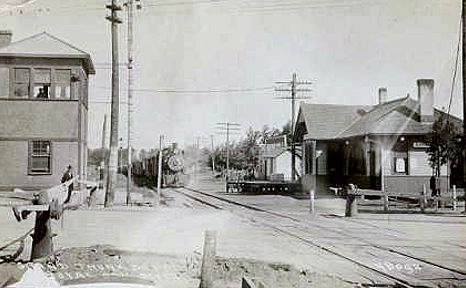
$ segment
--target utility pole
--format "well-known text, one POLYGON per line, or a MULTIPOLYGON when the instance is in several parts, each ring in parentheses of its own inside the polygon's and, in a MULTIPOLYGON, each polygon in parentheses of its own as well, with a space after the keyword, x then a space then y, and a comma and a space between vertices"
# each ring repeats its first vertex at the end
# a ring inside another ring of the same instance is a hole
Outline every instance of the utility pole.
POLYGON ((158 164, 157 183, 157 192, 158 196, 157 203, 160 203, 161 195, 161 191, 162 173, 162 162, 163 152, 162 154, 164 137, 163 135, 160 135, 159 142, 159 149, 158 164))
POLYGON ((212 172, 214 176, 215 174, 215 160, 214 143, 214 135, 210 135, 211 139, 211 150, 212 166, 212 172))
POLYGON ((129 204, 130 191, 131 187, 132 167, 132 147, 131 143, 132 119, 132 103, 133 81, 133 19, 133 15, 134 1, 136 1, 138 11, 141 7, 140 0, 129 0, 124 4, 127 8, 128 12, 128 30, 127 37, 128 67, 128 90, 127 121, 127 147, 128 151, 127 156, 127 189, 126 204, 129 204))
POLYGON ((105 114, 102 128, 102 139, 101 146, 101 147, 103 151, 106 147, 106 142, 107 126, 107 114, 105 114))
MULTIPOLYGON (((463 0, 462 3, 462 72, 463 104, 463 137, 462 141, 463 153, 463 187, 466 191, 466 137, 466 57, 466 26, 466 0, 463 0)), ((465 201, 465 213, 466 211, 466 199, 465 201)))
POLYGON ((292 73, 292 81, 286 81, 276 82, 276 84, 285 84, 290 87, 284 88, 276 88, 275 91, 280 91, 291 92, 291 97, 279 97, 276 99, 284 99, 291 100, 291 138, 291 156, 292 154, 291 161, 291 180, 295 182, 296 176, 296 172, 295 168, 296 164, 296 144, 295 142, 296 140, 294 136, 295 130, 294 124, 295 118, 295 104, 296 100, 305 99, 309 99, 309 97, 297 97, 296 94, 298 92, 309 92, 313 90, 306 88, 298 88, 298 85, 310 85, 313 83, 309 81, 297 81, 296 73, 292 73))
POLYGON ((197 179, 197 175, 199 172, 199 156, 200 152, 199 154, 200 142, 200 136, 197 136, 196 141, 196 163, 195 167, 196 171, 196 177, 197 179))
POLYGON ((112 100, 111 107, 110 150, 108 165, 108 173, 105 198, 105 207, 109 207, 113 206, 115 189, 117 179, 118 151, 118 137, 119 115, 119 68, 118 45, 118 25, 123 22, 118 18, 117 11, 121 10, 121 7, 117 5, 117 0, 112 0, 111 4, 106 6, 106 8, 111 10, 111 15, 105 18, 111 22, 112 48, 112 100))
POLYGON ((101 155, 101 159, 99 173, 99 189, 103 189, 104 177, 104 167, 108 167, 106 151, 106 147, 107 127, 107 116, 105 113, 104 118, 102 130, 102 134, 101 155))
POLYGON ((128 67, 128 93, 127 116, 127 152, 127 184, 126 191, 127 189, 126 201, 127 206, 129 203, 131 183, 132 163, 131 152, 131 115, 132 97, 133 75, 132 71, 133 67, 133 30, 132 22, 133 14, 133 0, 129 0, 126 4, 128 12, 128 26, 127 39, 128 67))
POLYGON ((231 131, 238 131, 240 130, 239 126, 241 125, 237 123, 226 122, 222 122, 224 123, 217 123, 218 127, 216 128, 219 129, 225 133, 226 133, 226 169, 227 171, 226 176, 226 180, 228 183, 229 173, 229 166, 230 144, 230 139, 229 139, 231 131))

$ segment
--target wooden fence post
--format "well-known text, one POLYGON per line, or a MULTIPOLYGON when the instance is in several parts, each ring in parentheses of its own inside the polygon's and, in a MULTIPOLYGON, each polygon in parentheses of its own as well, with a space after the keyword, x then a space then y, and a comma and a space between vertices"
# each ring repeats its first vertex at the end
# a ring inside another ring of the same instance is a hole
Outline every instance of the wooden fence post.
POLYGON ((202 263, 201 272, 201 283, 200 288, 212 288, 214 281, 214 268, 216 252, 216 239, 217 235, 216 231, 211 231, 209 230, 205 232, 202 263))
POLYGON ((388 195, 384 195, 382 196, 383 198, 383 202, 384 212, 388 212, 389 210, 389 199, 388 195))
POLYGON ((421 194, 421 198, 420 196, 419 201, 421 212, 421 213, 425 213, 426 199, 426 186, 427 185, 423 184, 423 188, 421 194))

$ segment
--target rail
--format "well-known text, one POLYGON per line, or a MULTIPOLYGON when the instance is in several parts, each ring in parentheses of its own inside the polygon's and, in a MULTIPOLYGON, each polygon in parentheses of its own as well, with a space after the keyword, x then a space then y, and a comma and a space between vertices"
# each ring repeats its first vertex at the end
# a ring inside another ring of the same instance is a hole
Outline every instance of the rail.
MULTIPOLYGON (((413 287, 412 282, 417 287, 435 287, 425 279, 419 279, 410 274, 403 274, 395 273, 397 270, 381 268, 378 266, 374 266, 372 262, 349 255, 345 252, 338 251, 334 246, 321 243, 302 235, 296 234, 300 231, 304 231, 305 235, 309 235, 309 227, 304 219, 283 213, 261 208, 256 206, 238 202, 221 196, 208 193, 188 187, 179 188, 172 191, 191 196, 189 197, 200 202, 206 202, 218 209, 230 209, 229 206, 224 206, 224 204, 229 204, 272 215, 290 220, 296 223, 301 223, 306 226, 296 229, 291 230, 287 229, 288 225, 284 227, 280 227, 274 224, 270 224, 266 222, 259 221, 263 225, 281 233, 301 241, 306 244, 320 249, 368 270, 373 272, 394 282, 392 287, 413 287), (192 193, 198 194, 195 196, 190 194, 192 193), (181 189, 187 192, 179 191, 181 189), (210 200, 204 197, 210 198, 210 200)), ((438 269, 444 273, 449 273, 455 277, 464 277, 466 273, 465 271, 454 266, 446 265, 437 263, 423 257, 418 257, 404 251, 391 247, 387 247, 376 242, 370 240, 364 236, 355 236, 354 234, 321 224, 317 221, 312 221, 312 227, 325 230, 342 236, 346 238, 352 238, 359 241, 363 244, 373 248, 384 253, 405 259, 417 265, 416 267, 431 267, 428 269, 438 269)), ((339 218, 342 220, 349 221, 349 218, 339 218)), ((256 217, 253 222, 258 222, 256 217)), ((367 226, 373 227, 372 224, 367 226)), ((350 221, 357 223, 353 220, 350 221)))

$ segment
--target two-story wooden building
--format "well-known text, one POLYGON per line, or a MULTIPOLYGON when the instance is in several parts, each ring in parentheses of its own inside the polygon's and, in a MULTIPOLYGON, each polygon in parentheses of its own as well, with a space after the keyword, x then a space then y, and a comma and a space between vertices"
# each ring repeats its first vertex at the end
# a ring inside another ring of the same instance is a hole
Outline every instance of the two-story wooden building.
POLYGON ((73 166, 75 175, 85 178, 86 173, 87 149, 88 105, 88 76, 95 73, 91 58, 89 54, 45 32, 16 42, 11 43, 12 33, 8 31, 0 31, 0 189, 7 190, 17 187, 25 189, 36 189, 59 184, 63 172, 69 164, 73 166))

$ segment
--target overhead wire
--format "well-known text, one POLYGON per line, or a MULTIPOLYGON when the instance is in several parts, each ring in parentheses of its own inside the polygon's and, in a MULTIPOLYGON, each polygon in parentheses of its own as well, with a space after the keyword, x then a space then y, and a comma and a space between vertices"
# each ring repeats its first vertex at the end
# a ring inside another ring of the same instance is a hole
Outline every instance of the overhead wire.
POLYGON ((459 35, 457 43, 456 56, 455 62, 453 75, 452 78, 452 82, 450 91, 450 95, 448 108, 447 113, 447 123, 448 123, 450 116, 450 112, 454 89, 456 83, 456 79, 458 67, 461 41, 462 35, 462 17, 460 17, 459 26, 459 35))
MULTIPOLYGON (((194 94, 199 93, 199 94, 220 93, 233 93, 244 92, 263 91, 272 90, 275 88, 270 86, 271 87, 260 87, 238 88, 215 89, 192 90, 174 89, 150 89, 146 88, 138 89, 133 89, 134 92, 139 92, 160 93, 184 93, 182 94, 190 93, 194 94)), ((95 87, 97 89, 111 90, 111 87, 95 87)))
MULTIPOLYGON (((304 9, 315 9, 333 7, 347 7, 365 5, 378 5, 383 3, 387 3, 388 0, 362 0, 332 1, 334 0, 326 1, 278 1, 264 3, 260 1, 254 1, 210 0, 200 0, 196 1, 157 2, 155 3, 152 2, 144 3, 142 11, 149 10, 156 8, 168 8, 191 7, 197 5, 202 5, 206 4, 210 5, 221 6, 218 4, 235 4, 235 7, 221 7, 226 9, 218 11, 223 14, 238 14, 254 12, 287 12, 304 9)), ((64 6, 27 9, 27 7, 21 8, 24 13, 45 13, 49 14, 53 12, 80 12, 105 10, 104 5, 100 6, 90 6, 82 5, 78 7, 74 6, 64 6)), ((181 12, 183 11, 163 10, 151 11, 151 14, 173 14, 173 12, 181 12)))
MULTIPOLYGON (((349 7, 357 5, 377 5, 387 3, 387 0, 374 0, 370 1, 364 0, 353 0, 351 1, 344 1, 343 3, 340 1, 317 1, 295 2, 290 2, 282 1, 271 3, 256 2, 252 1, 240 2, 240 4, 248 4, 234 7, 233 8, 220 11, 220 13, 233 14, 240 14, 254 12, 286 12, 304 9, 314 9, 332 7, 349 7)), ((220 1, 197 1, 195 2, 178 2, 178 6, 188 5, 182 3, 216 3, 220 1)), ((143 7, 159 7, 170 6, 163 4, 156 5, 147 4, 143 7)), ((159 11, 161 10, 155 12, 155 14, 165 14, 172 11, 159 11)))

